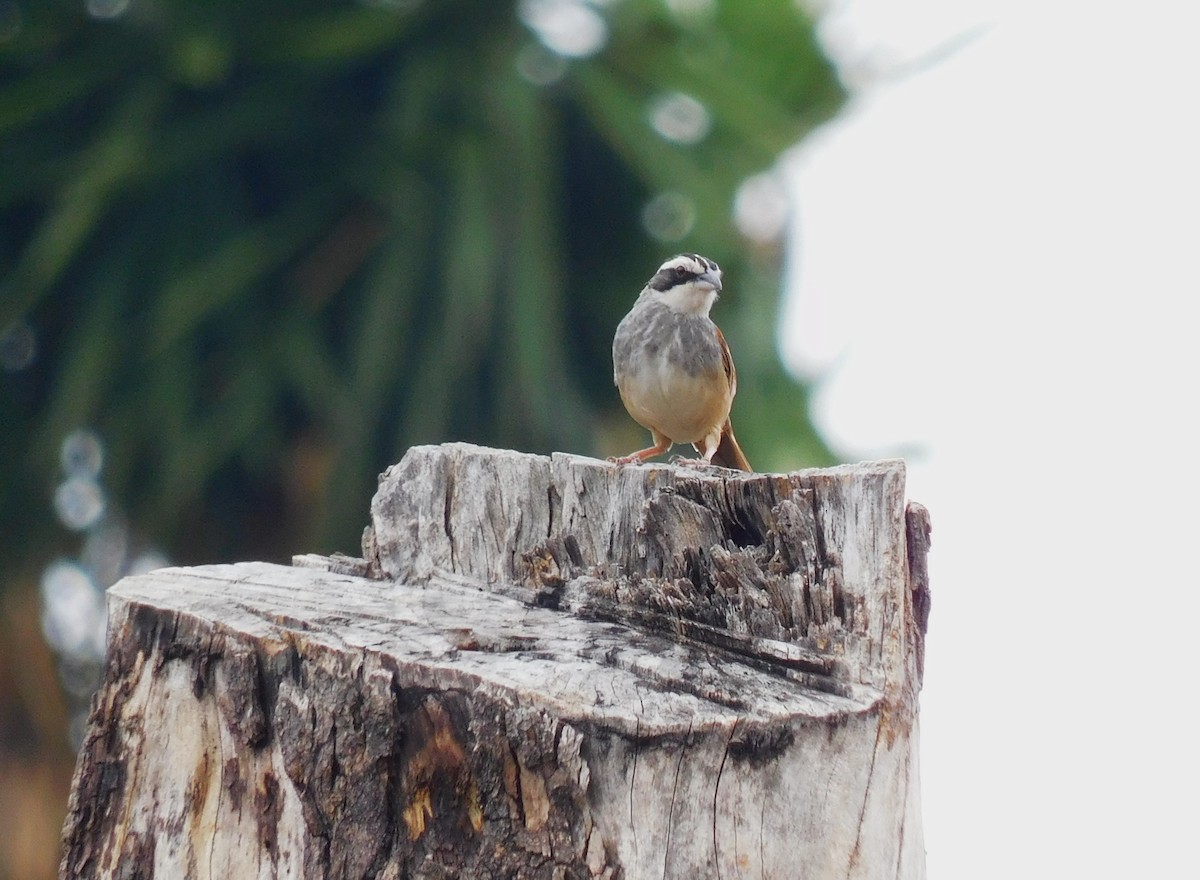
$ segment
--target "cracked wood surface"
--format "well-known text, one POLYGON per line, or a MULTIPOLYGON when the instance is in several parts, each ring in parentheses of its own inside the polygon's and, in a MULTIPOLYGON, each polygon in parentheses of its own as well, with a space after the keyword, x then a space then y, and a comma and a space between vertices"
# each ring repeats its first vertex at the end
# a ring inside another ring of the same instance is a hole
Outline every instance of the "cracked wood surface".
POLYGON ((108 665, 80 757, 64 839, 63 877, 418 877, 702 877, 923 878, 917 761, 917 696, 927 598, 928 518, 904 509, 902 463, 885 462, 781 475, 745 475, 667 466, 619 467, 573 456, 538 457, 453 444, 415 449, 381 477, 362 559, 299 557, 294 568, 257 563, 172 569, 126 579, 111 590, 108 665))

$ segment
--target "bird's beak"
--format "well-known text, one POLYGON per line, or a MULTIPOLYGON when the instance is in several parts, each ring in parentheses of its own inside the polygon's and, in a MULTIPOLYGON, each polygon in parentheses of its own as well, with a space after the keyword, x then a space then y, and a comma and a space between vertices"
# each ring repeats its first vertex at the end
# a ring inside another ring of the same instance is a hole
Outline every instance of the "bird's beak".
POLYGON ((714 290, 718 291, 722 290, 721 276, 719 272, 715 271, 709 271, 698 276, 697 281, 701 282, 705 282, 711 286, 714 290))

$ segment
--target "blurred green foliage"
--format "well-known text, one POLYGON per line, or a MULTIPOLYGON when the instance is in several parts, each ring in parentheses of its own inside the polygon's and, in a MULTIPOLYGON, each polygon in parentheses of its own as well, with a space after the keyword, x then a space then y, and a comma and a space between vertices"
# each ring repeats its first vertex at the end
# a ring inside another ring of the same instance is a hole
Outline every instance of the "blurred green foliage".
POLYGON ((284 557, 293 552, 355 551, 376 474, 412 444, 461 439, 537 452, 625 453, 647 439, 623 412, 611 381, 610 344, 615 325, 661 260, 682 249, 704 252, 726 267, 727 294, 714 314, 732 343, 741 381, 734 422, 751 459, 761 469, 828 463, 831 457, 808 423, 806 390, 784 375, 776 349, 779 249, 740 238, 730 212, 737 187, 840 107, 844 94, 814 39, 812 24, 794 0, 744 2, 413 0, 356 4, 331 0, 41 0, 0 2, 0 332, 20 321, 36 335, 37 357, 27 369, 0 374, 0 552, 28 557, 63 537, 50 510, 62 437, 78 426, 95 427, 107 445, 103 482, 139 530, 183 562, 284 557), (708 112, 708 132, 695 143, 672 142, 648 123, 651 103, 675 92, 693 97, 708 112), (663 191, 680 195, 695 219, 679 241, 656 241, 642 224, 643 206, 663 191), (554 14, 603 23, 603 43, 569 58, 553 52, 554 14))

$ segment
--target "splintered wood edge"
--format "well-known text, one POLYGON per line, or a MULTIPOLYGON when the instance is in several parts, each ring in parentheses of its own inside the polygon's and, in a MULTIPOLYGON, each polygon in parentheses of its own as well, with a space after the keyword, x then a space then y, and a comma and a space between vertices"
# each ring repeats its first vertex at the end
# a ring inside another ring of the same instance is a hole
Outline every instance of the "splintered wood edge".
MULTIPOLYGON (((423 585, 464 577, 483 589, 510 594, 524 588, 526 603, 563 605, 564 611, 605 617, 639 630, 710 641, 704 634, 676 631, 699 619, 684 611, 650 620, 645 605, 622 596, 607 604, 604 598, 659 572, 653 561, 662 536, 650 535, 646 518, 654 506, 679 497, 682 514, 691 505, 707 508, 723 523, 742 504, 759 507, 760 515, 787 501, 812 510, 819 574, 812 584, 831 592, 835 618, 818 621, 798 638, 789 634, 782 639, 819 652, 841 669, 830 681, 886 689, 893 698, 909 700, 916 669, 909 630, 913 628, 907 581, 904 511, 905 464, 895 459, 777 473, 750 473, 662 464, 621 466, 565 452, 546 456, 455 443, 412 448, 382 475, 371 505, 371 524, 364 537, 364 562, 370 575, 423 585), (571 608, 558 596, 541 594, 592 581, 596 592, 571 608), (649 560, 646 572, 639 571, 637 560, 649 560), (542 569, 552 578, 543 584, 542 569)), ((739 653, 769 664, 774 659, 743 636, 739 653)), ((702 590, 697 597, 683 596, 685 606, 698 597, 701 614, 707 611, 702 590)), ((346 572, 346 561, 339 561, 330 568, 346 572)), ((737 625, 728 628, 731 639, 743 630, 737 625)), ((741 544, 725 551, 741 555, 741 544)), ((776 637, 763 628, 756 635, 776 637)), ((687 577, 682 570, 667 577, 687 577)), ((707 538, 697 548, 707 550, 707 538)))
POLYGON ((156 639, 168 638, 172 617, 183 616, 225 638, 251 643, 258 651, 296 650, 302 658, 324 652, 375 655, 409 686, 463 690, 486 689, 502 699, 538 706, 573 724, 596 726, 637 737, 802 720, 833 720, 874 710, 882 696, 868 687, 855 687, 849 697, 815 691, 797 678, 735 662, 720 652, 709 652, 659 636, 530 606, 500 594, 445 585, 432 589, 374 581, 350 575, 261 563, 242 563, 161 570, 125 579, 110 589, 110 638, 118 638, 132 618, 156 620, 156 639))

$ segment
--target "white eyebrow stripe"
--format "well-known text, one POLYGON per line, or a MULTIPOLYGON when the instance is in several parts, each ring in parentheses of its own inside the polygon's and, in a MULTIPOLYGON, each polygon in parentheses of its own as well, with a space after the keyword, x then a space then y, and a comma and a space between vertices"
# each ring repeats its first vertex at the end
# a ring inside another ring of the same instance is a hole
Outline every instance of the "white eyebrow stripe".
POLYGON ((703 274, 709 271, 720 271, 716 264, 712 261, 702 257, 697 259, 687 255, 680 255, 669 260, 660 266, 659 271, 681 268, 699 274, 703 274))

